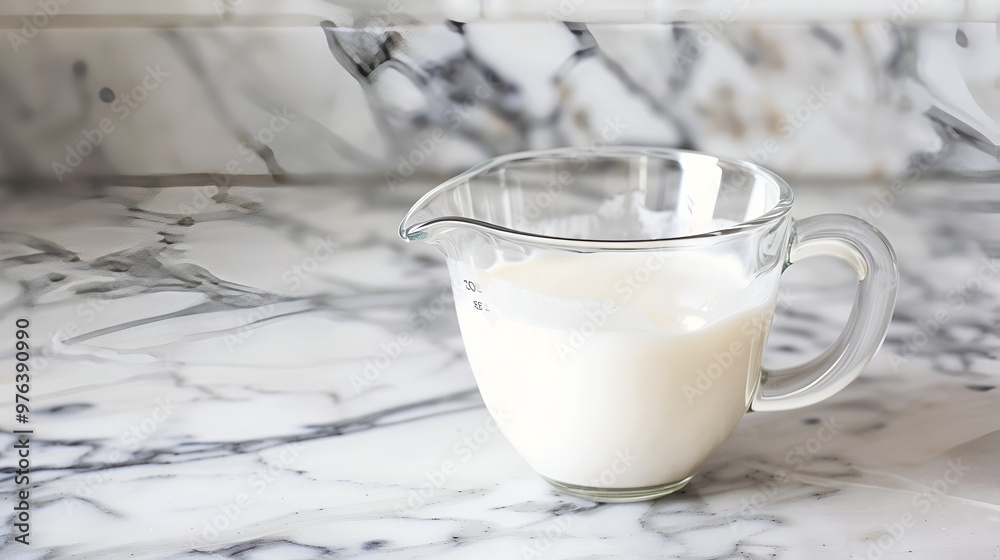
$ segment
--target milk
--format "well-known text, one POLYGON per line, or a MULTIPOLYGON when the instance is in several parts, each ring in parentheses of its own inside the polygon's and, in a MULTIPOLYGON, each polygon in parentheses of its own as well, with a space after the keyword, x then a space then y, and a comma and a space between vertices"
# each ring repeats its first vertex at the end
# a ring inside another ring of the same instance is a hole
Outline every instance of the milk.
POLYGON ((729 435, 749 406, 759 381, 760 359, 771 320, 778 269, 755 274, 742 269, 739 259, 688 251, 677 253, 635 251, 541 256, 514 263, 500 263, 485 269, 450 260, 455 286, 458 316, 470 363, 487 408, 506 417, 502 432, 536 472, 554 481, 573 485, 608 488, 635 488, 675 483, 690 477, 729 435))

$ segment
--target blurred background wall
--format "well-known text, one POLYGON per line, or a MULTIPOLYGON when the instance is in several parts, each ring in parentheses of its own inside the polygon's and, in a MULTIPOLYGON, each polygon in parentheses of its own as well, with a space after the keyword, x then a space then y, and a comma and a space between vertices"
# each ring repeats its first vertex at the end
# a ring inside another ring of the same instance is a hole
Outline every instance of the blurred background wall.
POLYGON ((7 185, 49 187, 113 182, 152 185, 329 183, 362 177, 374 187, 393 188, 415 177, 449 175, 503 152, 571 145, 632 144, 684 147, 757 162, 791 178, 876 179, 923 174, 978 180, 997 176, 1000 139, 1000 35, 997 3, 918 0, 830 3, 749 0, 612 2, 608 0, 387 2, 210 0, 177 2, 154 1, 16 0, 0 4, 0 179, 7 185))

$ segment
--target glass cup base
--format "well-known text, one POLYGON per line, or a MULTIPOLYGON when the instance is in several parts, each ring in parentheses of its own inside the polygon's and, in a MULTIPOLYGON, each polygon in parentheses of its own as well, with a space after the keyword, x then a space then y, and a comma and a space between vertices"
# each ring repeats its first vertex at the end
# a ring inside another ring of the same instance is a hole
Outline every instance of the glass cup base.
POLYGON ((563 493, 598 502, 613 503, 624 503, 651 500, 673 493, 682 488, 693 478, 693 474, 679 482, 662 485, 644 487, 622 488, 601 488, 575 485, 559 482, 543 476, 541 477, 563 493))

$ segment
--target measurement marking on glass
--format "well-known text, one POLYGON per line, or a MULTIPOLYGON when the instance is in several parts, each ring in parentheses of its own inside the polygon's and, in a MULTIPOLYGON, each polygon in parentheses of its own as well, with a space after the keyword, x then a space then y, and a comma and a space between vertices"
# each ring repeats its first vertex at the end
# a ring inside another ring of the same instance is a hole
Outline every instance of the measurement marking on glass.
MULTIPOLYGON (((473 281, 463 279, 462 281, 466 290, 476 293, 482 294, 482 292, 476 285, 473 281)), ((478 300, 473 300, 473 305, 475 309, 482 311, 489 311, 488 307, 484 301, 478 300)))
POLYGON ((473 291, 473 292, 482 293, 481 290, 479 290, 474 282, 469 280, 463 280, 466 290, 473 291))

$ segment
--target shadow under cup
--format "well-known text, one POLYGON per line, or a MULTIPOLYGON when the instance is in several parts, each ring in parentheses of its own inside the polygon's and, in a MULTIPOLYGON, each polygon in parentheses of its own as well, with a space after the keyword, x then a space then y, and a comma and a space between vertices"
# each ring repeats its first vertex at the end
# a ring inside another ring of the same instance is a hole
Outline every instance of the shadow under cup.
POLYGON ((435 188, 410 209, 399 230, 404 239, 434 242, 446 255, 465 347, 483 399, 505 436, 536 472, 564 492, 600 501, 634 501, 654 498, 681 489, 730 434, 747 409, 792 408, 820 400, 840 389, 826 379, 833 365, 815 362, 775 374, 775 391, 770 400, 762 392, 761 357, 773 314, 779 278, 795 245, 790 211, 793 195, 785 182, 762 167, 679 150, 618 147, 599 150, 556 150, 509 155, 491 160, 435 188))

